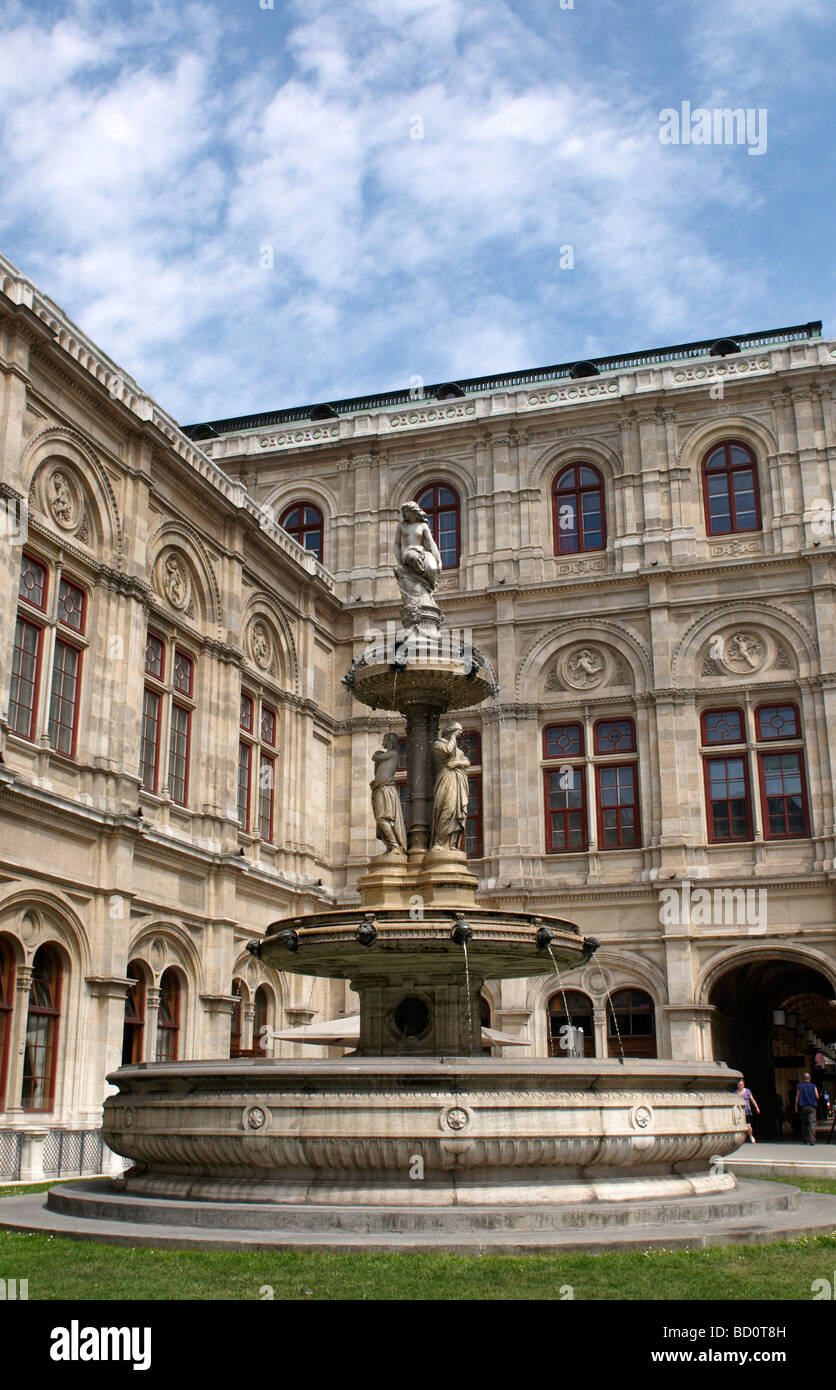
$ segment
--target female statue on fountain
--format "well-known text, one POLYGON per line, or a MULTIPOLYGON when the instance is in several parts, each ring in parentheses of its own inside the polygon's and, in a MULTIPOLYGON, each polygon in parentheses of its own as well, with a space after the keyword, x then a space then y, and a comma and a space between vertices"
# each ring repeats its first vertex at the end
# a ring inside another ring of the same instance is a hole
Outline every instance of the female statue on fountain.
POLYGON ((469 760, 457 744, 457 739, 463 730, 459 723, 453 723, 445 728, 440 738, 434 742, 433 751, 437 771, 435 780, 431 848, 461 850, 465 829, 469 791, 467 769, 470 765, 469 760))
POLYGON ((402 518, 397 527, 394 545, 396 561, 395 574, 403 599, 410 600, 432 598, 442 567, 441 555, 432 534, 427 516, 416 502, 407 502, 402 507, 402 518))

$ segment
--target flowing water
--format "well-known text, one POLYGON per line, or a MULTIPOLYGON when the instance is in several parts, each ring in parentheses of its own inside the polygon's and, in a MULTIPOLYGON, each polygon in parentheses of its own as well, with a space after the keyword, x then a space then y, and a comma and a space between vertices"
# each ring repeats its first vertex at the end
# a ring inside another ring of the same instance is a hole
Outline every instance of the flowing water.
POLYGON ((575 1040, 575 1035, 565 990, 559 968, 551 945, 549 944, 547 948, 548 952, 551 957, 556 973, 561 994, 563 999, 564 1011, 570 1031, 571 1048, 567 1050, 567 1056, 572 1056, 583 1055, 582 1049, 579 1053, 575 1040))
POLYGON ((618 1042, 620 1055, 619 1060, 623 1065, 625 1061, 625 1056, 621 1036, 616 1013, 613 1006, 610 991, 608 991, 606 996, 612 1017, 618 1042))

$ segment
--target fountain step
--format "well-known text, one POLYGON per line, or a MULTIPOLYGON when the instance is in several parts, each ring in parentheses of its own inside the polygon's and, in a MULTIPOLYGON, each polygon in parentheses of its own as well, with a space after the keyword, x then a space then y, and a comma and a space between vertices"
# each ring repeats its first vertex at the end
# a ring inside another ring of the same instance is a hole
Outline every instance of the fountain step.
POLYGON ((108 1179, 52 1188, 48 1206, 42 1194, 5 1198, 0 1206, 0 1228, 73 1237, 105 1243, 182 1248, 299 1249, 379 1252, 409 1250, 480 1254, 618 1250, 692 1248, 733 1243, 761 1243, 836 1231, 836 1197, 802 1194, 788 1185, 745 1181, 733 1193, 675 1202, 598 1203, 574 1208, 479 1208, 432 1210, 411 1208, 277 1207, 228 1203, 153 1201, 110 1192, 108 1179))

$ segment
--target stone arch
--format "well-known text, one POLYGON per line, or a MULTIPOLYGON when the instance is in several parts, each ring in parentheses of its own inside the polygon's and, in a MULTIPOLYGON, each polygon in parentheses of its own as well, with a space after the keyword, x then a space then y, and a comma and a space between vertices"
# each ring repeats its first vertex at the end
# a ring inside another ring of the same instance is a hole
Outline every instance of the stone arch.
POLYGON ((746 534, 757 535, 770 530, 774 510, 769 472, 769 461, 777 455, 779 446, 774 434, 762 421, 751 416, 734 414, 705 421, 693 427, 682 442, 677 453, 678 467, 688 470, 707 536, 707 520, 705 516, 701 472, 701 464, 707 453, 715 445, 727 441, 739 441, 751 448, 757 461, 761 518, 761 530, 746 534))
POLYGON ((797 943, 788 946, 776 941, 763 941, 757 945, 748 943, 723 950, 709 958, 702 967, 697 979, 694 994, 696 1006, 704 1007, 709 1004, 712 991, 721 978, 736 967, 742 965, 779 960, 786 962, 790 965, 805 966, 817 971, 829 981, 836 996, 836 967, 833 961, 823 952, 809 945, 797 943))
POLYGON ((83 435, 68 427, 50 425, 27 442, 21 461, 23 476, 29 480, 29 503, 44 514, 59 536, 115 555, 117 568, 121 568, 123 559, 123 537, 121 520, 114 492, 106 472, 83 435), (50 486, 54 474, 63 472, 67 476, 71 493, 75 493, 75 509, 78 514, 67 526, 57 523, 50 505, 50 486))
POLYGON ((220 633, 222 618, 222 606, 219 586, 211 560, 201 538, 195 528, 183 520, 171 518, 161 524, 150 539, 148 545, 147 577, 164 604, 175 616, 190 618, 193 622, 211 625, 220 633), (178 563, 183 567, 191 584, 191 594, 181 608, 170 600, 164 586, 167 560, 170 554, 176 558, 178 563))
MULTIPOLYGON (((261 505, 269 512, 275 523, 279 526, 279 518, 292 504, 307 500, 318 506, 322 513, 325 531, 340 511, 339 501, 333 489, 318 479, 311 477, 309 473, 305 477, 295 478, 286 478, 276 483, 269 492, 261 505)), ((322 542, 325 548, 326 536, 322 542)))
POLYGON ((162 975, 169 966, 176 966, 185 974, 188 990, 194 990, 198 994, 204 992, 204 974, 200 954, 194 941, 185 928, 169 921, 143 923, 132 938, 128 950, 127 960, 140 959, 150 970, 153 984, 157 986, 162 975))
MULTIPOLYGON (((819 666, 819 654, 816 640, 812 632, 794 615, 763 602, 745 598, 719 604, 695 618, 681 636, 674 649, 671 665, 673 684, 690 686, 698 681, 700 673, 693 669, 705 642, 712 632, 730 622, 759 624, 772 634, 776 634, 783 638, 790 661, 796 662, 796 669, 788 668, 786 679, 790 680, 815 674, 819 666)), ((776 676, 771 666, 759 672, 755 670, 749 680, 767 676, 774 682, 776 676)))
POLYGON ((603 477, 605 484, 610 483, 625 470, 621 456, 610 446, 597 439, 589 440, 580 435, 575 439, 571 439, 547 446, 531 463, 529 486, 543 488, 550 497, 553 480, 564 466, 574 463, 587 463, 599 470, 603 477))
POLYGON ((256 593, 249 598, 244 609, 241 626, 246 661, 257 678, 272 678, 281 688, 295 695, 299 694, 299 680, 298 659, 292 624, 283 608, 266 593, 256 593), (252 644, 253 630, 258 622, 263 624, 272 643, 272 660, 266 667, 257 659, 252 644))
MULTIPOLYGON (((636 692, 643 692, 653 684, 652 658, 647 648, 636 635, 622 626, 599 620, 585 620, 579 624, 574 617, 535 638, 520 662, 515 680, 516 699, 528 698, 527 692, 539 688, 545 676, 547 667, 565 649, 585 641, 594 642, 596 638, 623 658, 633 675, 633 685, 636 692)), ((593 688, 588 691, 577 690, 578 699, 594 699, 597 691, 593 688)))
POLYGON ((84 975, 92 972, 93 956, 89 936, 82 920, 73 907, 58 894, 38 888, 13 890, 0 900, 0 930, 18 940, 25 956, 25 963, 30 964, 39 946, 52 943, 61 946, 71 962, 71 967, 84 975), (27 917, 31 920, 31 928, 24 925, 27 917))
POLYGON ((398 513, 405 502, 413 500, 416 494, 431 483, 448 481, 458 494, 461 506, 473 499, 476 493, 476 480, 469 470, 458 462, 447 459, 425 459, 417 462, 407 469, 398 481, 395 505, 398 513))

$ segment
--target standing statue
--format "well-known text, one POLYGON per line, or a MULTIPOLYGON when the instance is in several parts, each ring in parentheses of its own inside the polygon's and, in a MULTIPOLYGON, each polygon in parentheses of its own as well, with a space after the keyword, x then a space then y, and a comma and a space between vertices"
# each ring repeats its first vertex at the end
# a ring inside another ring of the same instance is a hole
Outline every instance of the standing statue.
POLYGON ((394 572, 402 596, 406 603, 427 598, 434 605, 432 595, 442 569, 441 555, 432 534, 427 516, 416 502, 407 502, 402 507, 402 518, 397 527, 394 546, 397 563, 394 572))
POLYGON ((399 851, 405 853, 407 846, 403 815, 399 792, 395 777, 399 763, 399 739, 397 733, 389 732, 383 736, 383 748, 372 754, 376 773, 370 784, 373 815, 375 819, 377 837, 385 845, 384 854, 399 851))
POLYGON ((453 723, 445 728, 440 738, 434 742, 433 751, 436 768, 432 827, 430 848, 461 850, 465 829, 469 791, 467 769, 470 765, 469 760, 458 746, 457 739, 463 730, 459 723, 453 723))

